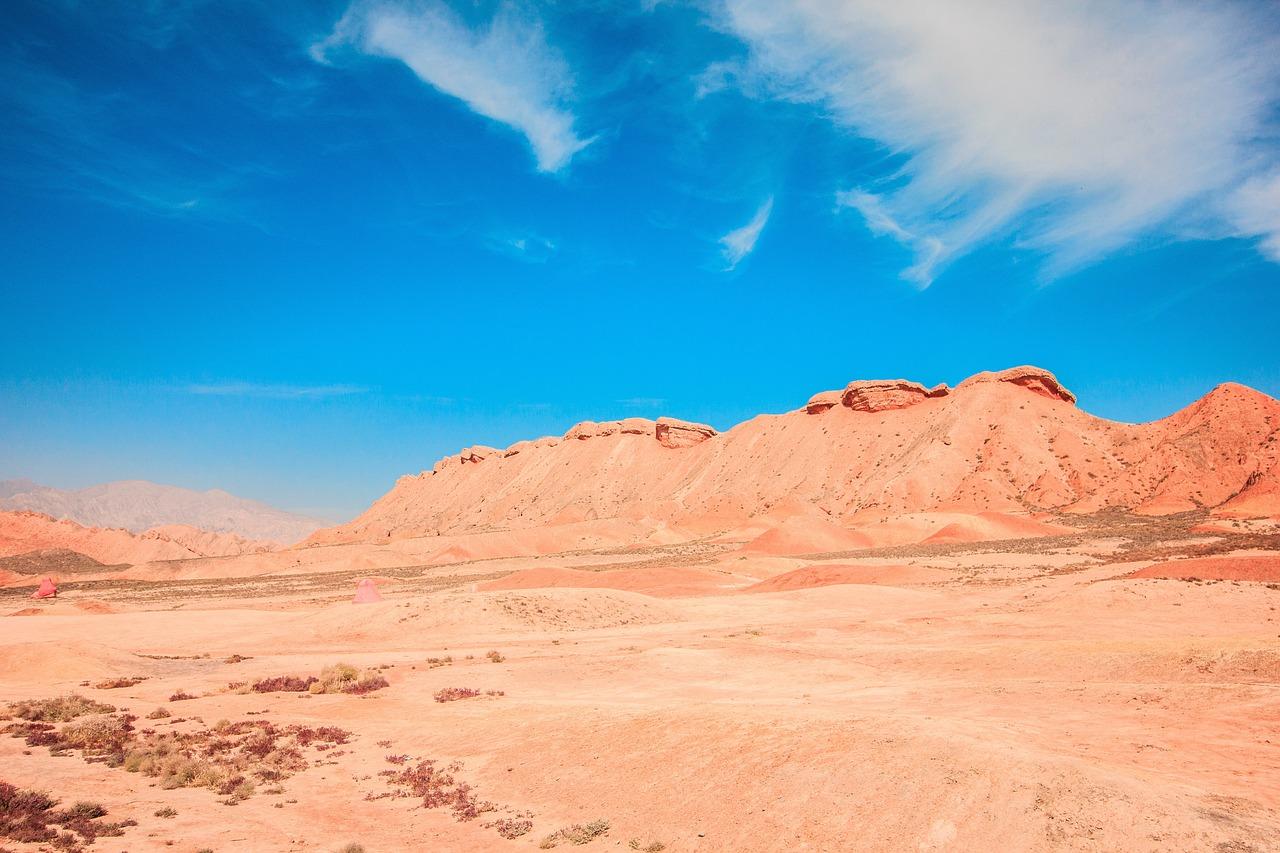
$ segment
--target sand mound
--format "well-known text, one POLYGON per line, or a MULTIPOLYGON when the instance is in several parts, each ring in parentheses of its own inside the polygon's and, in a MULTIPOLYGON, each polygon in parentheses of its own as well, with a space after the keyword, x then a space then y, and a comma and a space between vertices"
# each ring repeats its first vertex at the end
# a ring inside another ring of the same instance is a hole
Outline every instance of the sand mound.
POLYGON ((865 534, 844 528, 827 520, 808 517, 793 517, 767 530, 747 543, 742 550, 747 553, 777 556, 828 553, 858 550, 873 547, 873 540, 865 534))
POLYGON ((1280 556, 1225 556, 1179 560, 1155 564, 1132 573, 1129 577, 1142 578, 1154 578, 1280 582, 1280 556))
POLYGON ((924 543, 966 543, 1018 538, 1028 538, 1069 534, 1079 532, 1073 528, 1003 513, 984 512, 963 520, 950 523, 924 539, 924 543))
POLYGON ((344 643, 383 643, 390 647, 418 649, 433 636, 457 638, 459 630, 465 633, 555 629, 578 630, 669 622, 682 618, 682 612, 670 603, 638 593, 609 589, 564 588, 554 589, 451 593, 444 596, 368 604, 357 609, 345 602, 289 621, 285 637, 290 643, 306 637, 344 643))
POLYGON ((92 614, 110 614, 117 613, 118 609, 107 603, 96 599, 85 599, 73 602, 73 606, 81 612, 92 614))
POLYGON ((136 656, 101 644, 71 641, 50 641, 17 643, 0 647, 0 678, 7 682, 36 681, 43 683, 97 679, 138 668, 139 662, 136 656))
POLYGON ((805 567, 778 575, 747 587, 744 591, 754 593, 787 591, 842 584, 867 584, 891 586, 904 586, 945 581, 954 577, 953 573, 940 569, 903 565, 820 564, 805 567))
POLYGON ((572 588, 616 589, 658 597, 670 597, 719 594, 735 586, 728 575, 697 568, 659 568, 625 569, 609 571, 588 571, 565 568, 539 568, 518 571, 506 577, 480 585, 479 589, 483 591, 572 588))

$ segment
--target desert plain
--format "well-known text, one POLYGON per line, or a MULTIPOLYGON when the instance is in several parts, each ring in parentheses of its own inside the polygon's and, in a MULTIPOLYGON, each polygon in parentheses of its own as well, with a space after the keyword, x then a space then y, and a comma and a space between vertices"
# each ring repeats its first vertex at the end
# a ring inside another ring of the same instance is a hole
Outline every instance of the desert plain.
POLYGON ((902 383, 856 383, 784 415, 762 416, 725 433, 678 421, 586 423, 553 440, 467 449, 402 482, 360 518, 294 545, 155 560, 156 537, 94 557, 17 528, 52 529, 49 517, 12 513, 0 597, 0 702, 8 706, 0 750, 3 782, 56 799, 46 817, 82 801, 106 811, 86 823, 108 827, 90 843, 67 813, 49 825, 57 840, 0 840, 4 850, 340 851, 549 849, 710 851, 1157 850, 1264 851, 1280 849, 1280 514, 1275 483, 1280 401, 1231 385, 1155 425, 1112 424, 1085 414, 1049 374, 1026 367, 940 391, 902 383), (57 574, 57 597, 30 598, 44 575, 57 574))

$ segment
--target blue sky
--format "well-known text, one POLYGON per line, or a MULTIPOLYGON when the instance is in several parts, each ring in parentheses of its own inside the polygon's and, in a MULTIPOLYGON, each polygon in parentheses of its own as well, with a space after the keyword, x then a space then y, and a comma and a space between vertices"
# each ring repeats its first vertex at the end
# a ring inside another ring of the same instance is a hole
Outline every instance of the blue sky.
POLYGON ((783 411, 858 377, 955 382, 976 371, 1032 362, 1055 371, 1093 414, 1136 422, 1165 416, 1228 379, 1280 395, 1280 143, 1280 17, 1268 3, 884 3, 855 0, 656 2, 160 2, 7 2, 0 51, 0 206, 0 274, 5 320, 0 347, 0 476, 23 476, 66 488, 128 477, 229 491, 337 519, 357 513, 396 479, 461 446, 561 433, 578 419, 669 414, 727 427, 757 413, 783 411))

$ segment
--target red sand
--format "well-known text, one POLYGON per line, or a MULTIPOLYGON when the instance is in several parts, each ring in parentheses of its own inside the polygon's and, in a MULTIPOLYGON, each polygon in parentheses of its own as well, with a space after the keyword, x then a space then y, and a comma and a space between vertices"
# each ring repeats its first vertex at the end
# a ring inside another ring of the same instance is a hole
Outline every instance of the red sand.
POLYGON ((814 518, 791 518, 759 535, 742 548, 744 552, 768 555, 795 555, 828 553, 858 550, 873 547, 873 539, 862 533, 847 529, 828 521, 814 518))
POLYGON ((715 594, 733 586, 731 579, 722 574, 699 569, 658 568, 624 569, 609 571, 587 571, 565 568, 539 568, 515 572, 507 577, 479 585, 478 589, 485 591, 551 588, 611 589, 641 593, 656 597, 672 597, 715 594))
POLYGON ((954 577, 954 573, 943 570, 909 565, 871 565, 819 564, 805 567, 781 574, 747 587, 744 591, 754 593, 787 591, 842 584, 870 584, 891 586, 920 584, 945 581, 954 577))
POLYGON ((1129 577, 1148 578, 1261 581, 1266 582, 1280 582, 1280 556, 1226 556, 1179 560, 1155 564, 1132 573, 1129 577))

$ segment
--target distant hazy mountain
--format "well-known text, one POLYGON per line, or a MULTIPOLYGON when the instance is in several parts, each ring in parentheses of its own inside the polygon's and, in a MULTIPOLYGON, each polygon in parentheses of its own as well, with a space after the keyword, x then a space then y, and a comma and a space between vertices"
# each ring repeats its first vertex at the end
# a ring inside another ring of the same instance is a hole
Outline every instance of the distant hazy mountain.
POLYGON ((246 538, 291 544, 304 538, 328 522, 284 511, 257 501, 240 498, 218 489, 202 492, 143 481, 118 481, 76 490, 62 490, 37 484, 28 480, 0 480, 0 509, 26 509, 96 527, 121 527, 138 532, 165 525, 186 525, 217 533, 234 533, 246 538))

